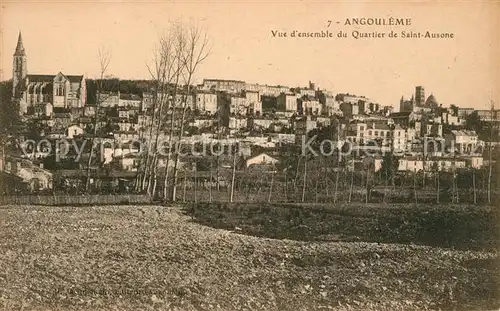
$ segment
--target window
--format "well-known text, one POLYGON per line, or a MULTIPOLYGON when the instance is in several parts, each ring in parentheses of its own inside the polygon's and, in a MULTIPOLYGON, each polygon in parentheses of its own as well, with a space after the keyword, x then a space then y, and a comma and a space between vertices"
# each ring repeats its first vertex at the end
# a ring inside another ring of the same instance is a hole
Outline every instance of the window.
POLYGON ((372 131, 368 131, 368 135, 371 136, 372 135, 372 131))
POLYGON ((376 131, 374 132, 375 136, 378 136, 378 131, 376 131))
POLYGON ((64 96, 65 92, 65 89, 63 84, 58 84, 56 88, 56 96, 64 96))

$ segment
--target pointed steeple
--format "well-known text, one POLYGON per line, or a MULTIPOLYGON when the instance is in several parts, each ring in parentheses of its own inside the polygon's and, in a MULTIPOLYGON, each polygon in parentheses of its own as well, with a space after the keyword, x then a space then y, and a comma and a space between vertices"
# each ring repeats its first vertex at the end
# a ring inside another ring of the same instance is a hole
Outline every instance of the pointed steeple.
POLYGON ((18 93, 18 85, 23 82, 27 75, 27 58, 23 44, 21 32, 20 31, 17 44, 16 49, 13 55, 13 68, 12 66, 13 72, 13 97, 20 96, 18 93))
POLYGON ((16 48, 14 55, 15 56, 26 56, 26 54, 24 48, 22 39, 22 35, 20 31, 19 33, 18 40, 16 48))

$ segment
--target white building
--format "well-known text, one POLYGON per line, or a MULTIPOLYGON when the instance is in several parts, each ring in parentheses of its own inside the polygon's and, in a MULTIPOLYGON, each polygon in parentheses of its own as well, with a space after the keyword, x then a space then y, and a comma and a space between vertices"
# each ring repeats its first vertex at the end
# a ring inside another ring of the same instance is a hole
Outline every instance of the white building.
POLYGON ((53 105, 49 102, 45 102, 43 103, 35 104, 34 107, 34 115, 38 117, 51 117, 53 113, 53 105))
POLYGON ((464 124, 466 122, 458 116, 455 116, 448 112, 443 112, 442 115, 443 123, 446 124, 454 126, 459 126, 464 124))
POLYGON ((234 117, 230 117, 229 120, 229 129, 236 130, 238 130, 243 129, 247 127, 247 120, 246 118, 234 117))
POLYGON ((309 116, 305 117, 303 117, 296 120, 295 123, 295 132, 299 137, 303 135, 307 135, 307 133, 314 129, 318 127, 317 120, 314 119, 309 116))
POLYGON ((478 135, 474 131, 466 130, 452 130, 451 133, 446 135, 445 140, 446 147, 457 152, 461 153, 465 153, 469 154, 478 152, 478 148, 484 144, 478 139, 478 135))
POLYGON ((251 157, 250 158, 246 160, 246 167, 250 167, 252 165, 269 165, 269 164, 273 165, 278 164, 279 160, 265 153, 261 153, 261 154, 251 157))
POLYGON ((141 158, 141 157, 135 154, 129 154, 122 157, 119 157, 118 159, 121 169, 129 171, 137 171, 138 168, 140 164, 141 158))
MULTIPOLYGON (((183 109, 184 107, 188 107, 193 110, 195 109, 195 96, 192 94, 176 94, 175 99, 175 107, 179 109, 183 109)), ((165 101, 166 99, 168 97, 165 97, 165 101)))
POLYGON ((140 108, 142 104, 142 100, 140 96, 133 94, 120 94, 119 97, 118 106, 121 107, 125 107, 129 108, 140 109, 140 108))
POLYGON ((404 152, 407 148, 407 137, 406 130, 399 125, 395 125, 393 132, 393 148, 394 152, 404 152))
POLYGON ((235 114, 246 115, 249 106, 246 98, 245 97, 237 96, 231 96, 230 101, 231 99, 230 106, 230 112, 231 114, 235 114))
POLYGON ((245 94, 245 98, 247 103, 248 109, 247 113, 250 114, 261 114, 262 112, 262 103, 260 97, 260 93, 257 91, 248 91, 248 90, 244 92, 245 94))
POLYGON ((134 123, 126 120, 122 120, 116 124, 118 125, 120 131, 124 132, 129 131, 136 131, 137 129, 137 124, 134 123))
POLYGON ((196 94, 196 108, 201 111, 208 112, 214 115, 217 111, 217 96, 215 93, 198 91, 196 94))
POLYGON ((440 171, 453 171, 457 169, 464 168, 466 167, 466 160, 461 158, 437 158, 423 159, 419 157, 411 156, 399 158, 398 167, 398 171, 402 171, 413 172, 423 171, 425 166, 425 171, 430 172, 437 170, 440 171))
POLYGON ((460 108, 459 106, 458 111, 458 117, 463 118, 464 118, 469 115, 474 111, 474 108, 460 108))
POLYGON ((52 189, 53 185, 53 180, 51 172, 44 169, 33 164, 30 160, 24 159, 17 157, 9 157, 11 156, 5 158, 5 162, 2 168, 4 173, 14 176, 18 177, 23 184, 27 186, 28 189, 32 191, 36 191, 48 189, 52 189))
POLYGON ((477 155, 479 156, 471 156, 463 157, 463 158, 466 162, 467 166, 473 168, 478 169, 482 167, 484 162, 483 159, 482 155, 477 155))
POLYGON ((68 139, 72 139, 77 136, 82 135, 84 131, 83 128, 78 125, 74 124, 72 125, 71 125, 67 128, 67 132, 66 136, 68 139))
POLYGON ((260 95, 258 91, 255 91, 247 90, 244 92, 245 96, 245 97, 249 103, 258 102, 260 101, 260 95))
POLYGON ((300 98, 297 100, 298 104, 297 106, 299 113, 301 113, 304 115, 321 115, 322 111, 322 106, 319 101, 312 97, 308 97, 307 96, 300 98))
POLYGON ((316 92, 317 91, 313 89, 301 88, 297 90, 296 89, 297 96, 300 97, 306 96, 307 97, 315 97, 316 92))
POLYGON ((365 141, 365 130, 367 130, 367 126, 365 123, 359 122, 355 122, 348 124, 346 134, 346 140, 352 143, 363 144, 365 141))
POLYGON ((284 111, 297 112, 297 98, 294 94, 288 93, 281 93, 277 98, 277 106, 279 110, 284 111))

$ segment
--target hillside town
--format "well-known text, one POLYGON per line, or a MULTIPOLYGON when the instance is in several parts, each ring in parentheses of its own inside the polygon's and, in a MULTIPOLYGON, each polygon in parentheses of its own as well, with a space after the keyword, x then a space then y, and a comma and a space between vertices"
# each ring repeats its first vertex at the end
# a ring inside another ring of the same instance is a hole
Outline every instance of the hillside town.
POLYGON ((348 163, 331 163, 331 170, 357 171, 369 169, 375 174, 383 169, 389 155, 395 162, 395 174, 442 171, 447 172, 463 169, 481 169, 492 165, 491 149, 499 142, 497 125, 500 121, 500 112, 491 103, 491 109, 480 109, 439 102, 439 90, 426 90, 424 85, 415 86, 414 94, 404 94, 399 103, 380 103, 363 95, 326 90, 312 82, 300 87, 251 83, 243 81, 206 78, 198 85, 169 85, 159 89, 155 80, 121 80, 117 78, 91 79, 80 73, 29 74, 28 59, 20 32, 13 58, 13 74, 10 82, 12 107, 19 119, 5 139, 0 160, 0 170, 9 183, 5 193, 71 191, 77 193, 86 189, 115 192, 147 191, 156 196, 170 179, 194 170, 203 183, 229 184, 230 177, 224 179, 223 172, 284 172, 287 168, 287 159, 298 150, 307 161, 314 161, 314 156, 344 155, 348 163), (226 153, 215 153, 212 146, 225 147, 226 153), (166 152, 161 152, 161 144, 170 146, 166 152), (212 150, 207 153, 204 146, 211 146, 212 150), (323 141, 312 141, 321 137, 323 141))
POLYGON ((285 1, 6 1, 0 4, 0 228, 0 311, 327 311, 435 311, 500 310, 500 63, 497 56, 500 49, 500 1, 446 1, 285 1))

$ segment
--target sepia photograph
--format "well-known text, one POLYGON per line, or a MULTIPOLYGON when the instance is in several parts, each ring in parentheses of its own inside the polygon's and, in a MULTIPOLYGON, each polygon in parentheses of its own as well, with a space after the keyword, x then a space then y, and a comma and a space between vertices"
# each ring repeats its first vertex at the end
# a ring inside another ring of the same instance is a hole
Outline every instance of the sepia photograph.
POLYGON ((0 0, 0 311, 90 311, 175 310, 179 311, 292 310, 376 311, 411 310, 462 311, 500 311, 500 1, 315 1, 311 0, 239 1, 0 0))

